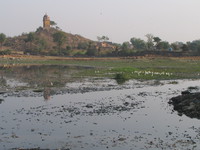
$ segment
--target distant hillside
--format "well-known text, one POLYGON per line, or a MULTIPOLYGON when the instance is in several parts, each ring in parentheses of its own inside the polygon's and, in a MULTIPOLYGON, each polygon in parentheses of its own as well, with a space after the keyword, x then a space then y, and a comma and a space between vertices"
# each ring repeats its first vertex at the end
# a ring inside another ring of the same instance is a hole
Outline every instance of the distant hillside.
POLYGON ((58 50, 67 51, 74 49, 87 49, 89 45, 97 45, 97 42, 90 40, 79 35, 75 35, 68 33, 62 31, 54 28, 44 29, 40 27, 41 28, 38 28, 36 32, 32 32, 27 34, 22 34, 22 35, 11 38, 7 38, 7 39, 3 46, 4 46, 4 49, 9 49, 13 50, 17 52, 29 53, 34 54, 41 54, 54 55, 58 55, 58 50), (53 37, 55 33, 61 33, 66 37, 61 46, 61 47, 58 48, 58 43, 54 41, 54 37, 53 37), (31 40, 29 39, 29 35, 30 33, 33 37, 33 39, 31 40))
POLYGON ((75 35, 61 31, 61 30, 54 28, 49 28, 45 29, 41 27, 39 27, 35 32, 25 33, 19 36, 7 38, 3 45, 2 51, 3 50, 11 50, 13 54, 14 53, 22 54, 41 55, 62 56, 101 56, 106 55, 113 52, 115 49, 115 45, 109 42, 98 42, 90 40, 79 35, 75 35))

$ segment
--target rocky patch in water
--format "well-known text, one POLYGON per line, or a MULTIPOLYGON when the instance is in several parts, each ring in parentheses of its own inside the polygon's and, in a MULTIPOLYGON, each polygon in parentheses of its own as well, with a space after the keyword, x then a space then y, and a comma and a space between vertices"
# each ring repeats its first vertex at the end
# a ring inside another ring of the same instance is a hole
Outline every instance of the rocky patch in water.
POLYGON ((194 118, 200 119, 200 92, 192 93, 189 91, 184 91, 181 93, 183 94, 176 97, 171 98, 169 102, 170 105, 171 103, 174 107, 174 110, 178 112, 180 116, 184 114, 189 117, 194 118))

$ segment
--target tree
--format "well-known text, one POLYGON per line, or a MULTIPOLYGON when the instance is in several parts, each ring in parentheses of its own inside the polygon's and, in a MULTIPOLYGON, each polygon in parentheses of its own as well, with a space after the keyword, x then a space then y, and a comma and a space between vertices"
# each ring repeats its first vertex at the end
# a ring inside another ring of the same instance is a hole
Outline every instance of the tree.
POLYGON ((42 50, 46 49, 48 44, 47 45, 47 41, 44 39, 39 39, 38 42, 39 49, 42 50))
POLYGON ((41 26, 37 28, 36 31, 37 32, 39 32, 43 30, 43 28, 41 26))
POLYGON ((171 47, 175 50, 180 50, 183 45, 183 43, 181 42, 173 42, 175 43, 171 43, 171 47))
POLYGON ((153 41, 154 36, 152 34, 148 34, 146 35, 147 39, 147 48, 150 50, 152 50, 154 46, 153 41))
POLYGON ((88 44, 89 46, 88 42, 80 42, 79 44, 78 42, 78 47, 76 48, 81 49, 88 49, 88 44))
POLYGON ((165 49, 166 50, 170 48, 170 46, 169 42, 165 41, 161 41, 163 42, 159 42, 156 47, 158 48, 156 49, 165 49))
POLYGON ((110 39, 106 36, 102 36, 102 37, 105 42, 109 40, 110 39))
POLYGON ((96 48, 95 44, 93 42, 89 42, 88 44, 88 48, 86 54, 86 55, 91 56, 97 56, 98 54, 98 50, 96 48))
POLYGON ((29 48, 31 51, 32 47, 32 43, 36 38, 36 36, 34 32, 30 32, 27 36, 27 39, 26 37, 25 42, 29 42, 29 48))
POLYGON ((101 36, 103 37, 97 36, 98 41, 101 42, 105 42, 109 40, 110 39, 106 36, 101 36))
POLYGON ((126 50, 130 49, 130 43, 128 42, 123 42, 122 46, 121 47, 122 50, 126 50))
POLYGON ((60 51, 61 51, 61 47, 64 43, 66 40, 66 35, 64 34, 65 33, 60 31, 53 34, 53 41, 57 43, 58 46, 60 51))
POLYGON ((155 41, 152 41, 156 43, 155 47, 158 49, 159 49, 158 46, 161 41, 162 40, 158 37, 153 37, 153 40, 155 41))
POLYGON ((2 33, 1 32, 0 37, 1 49, 2 49, 3 44, 6 39, 6 35, 2 33))
POLYGON ((124 56, 128 56, 132 55, 134 51, 133 52, 132 45, 128 42, 124 42, 121 46, 121 48, 120 55, 124 56))
POLYGON ((134 47, 136 49, 141 50, 145 50, 146 48, 146 42, 143 40, 139 38, 131 38, 130 41, 134 47))
POLYGON ((196 41, 188 42, 187 41, 188 48, 193 51, 196 51, 194 52, 200 51, 200 40, 194 40, 196 41))
POLYGON ((187 44, 183 44, 181 48, 183 51, 188 51, 189 49, 187 44))
POLYGON ((50 25, 52 26, 56 26, 58 24, 56 22, 52 21, 50 21, 50 25))
POLYGON ((98 50, 96 49, 88 49, 86 53, 86 55, 91 56, 97 56, 98 54, 98 50))
POLYGON ((29 42, 33 42, 34 41, 36 37, 35 38, 35 33, 34 32, 30 32, 27 37, 27 41, 29 42))

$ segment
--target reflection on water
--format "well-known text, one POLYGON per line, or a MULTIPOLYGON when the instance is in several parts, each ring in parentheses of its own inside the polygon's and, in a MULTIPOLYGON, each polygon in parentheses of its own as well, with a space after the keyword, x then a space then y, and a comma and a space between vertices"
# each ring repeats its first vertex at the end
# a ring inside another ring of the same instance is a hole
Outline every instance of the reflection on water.
POLYGON ((51 93, 51 89, 47 87, 48 88, 44 88, 43 96, 45 100, 50 100, 51 93))
POLYGON ((96 80, 92 78, 88 78, 83 80, 78 80, 77 76, 83 70, 93 68, 85 68, 62 66, 28 66, 30 67, 0 68, 0 145, 0 149, 32 149, 36 148, 47 149, 99 150, 106 149, 112 150, 133 149, 131 150, 145 149, 158 150, 163 149, 167 150, 176 149, 192 149, 196 150, 200 149, 200 126, 199 128, 200 120, 196 119, 192 119, 186 116, 178 116, 177 112, 173 112, 173 107, 168 104, 170 98, 178 95, 190 86, 199 86, 199 81, 178 80, 176 85, 169 81, 138 81, 134 80, 128 81, 119 86, 113 79, 106 79, 96 80))
POLYGON ((92 68, 82 67, 62 66, 63 65, 58 66, 56 65, 52 66, 48 65, 42 65, 38 66, 27 66, 7 67, 0 67, 0 76, 1 74, 0 83, 0 87, 12 87, 13 85, 18 86, 25 84, 31 87, 61 87, 65 86, 66 83, 72 81, 74 76, 74 75, 78 75, 78 73, 82 71, 87 69, 91 69, 92 68), (15 82, 13 83, 10 82, 15 82))
MULTIPOLYGON (((119 89, 112 88, 110 91, 88 91, 84 93, 68 93, 55 95, 48 101, 52 93, 52 89, 48 87, 43 89, 44 94, 39 97, 18 97, 8 96, 4 97, 4 101, 0 106, 0 149, 10 149, 15 148, 19 149, 23 148, 28 149, 40 147, 42 149, 47 149, 100 150, 105 149, 114 150, 131 149, 135 150, 144 149, 158 150, 163 149, 167 150, 176 149, 186 150, 191 149, 198 150, 200 147, 199 120, 190 118, 185 116, 178 116, 177 112, 173 112, 171 106, 167 103, 170 98, 178 94, 191 85, 199 86, 199 81, 181 81, 177 84, 168 84, 169 81, 159 81, 163 83, 159 85, 152 84, 154 81, 137 82, 139 81, 131 81, 127 83, 131 88, 124 87, 119 89), (44 96, 47 101, 42 100, 44 96)), ((95 80, 90 80, 91 84, 88 82, 77 82, 76 85, 83 85, 88 88, 92 84, 99 88, 100 84, 95 80)), ((112 79, 106 84, 109 86, 113 85, 112 79)))
POLYGON ((81 79, 80 72, 88 70, 94 68, 86 67, 67 66, 47 65, 35 65, 31 66, 25 66, 5 67, 0 67, 0 92, 11 91, 25 90, 30 89, 34 89, 34 92, 43 92, 44 98, 45 100, 49 100, 52 93, 51 92, 51 88, 58 88, 65 87, 67 83, 80 80, 81 79))

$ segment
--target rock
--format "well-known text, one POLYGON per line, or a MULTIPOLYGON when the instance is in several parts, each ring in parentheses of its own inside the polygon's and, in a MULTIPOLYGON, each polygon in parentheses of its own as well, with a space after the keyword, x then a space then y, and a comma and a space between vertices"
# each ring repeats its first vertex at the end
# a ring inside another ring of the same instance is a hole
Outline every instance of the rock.
POLYGON ((190 94, 190 91, 186 90, 187 91, 182 91, 181 93, 182 95, 189 94, 190 94))
POLYGON ((33 92, 39 93, 45 91, 42 89, 34 89, 33 92))
POLYGON ((93 108, 93 105, 92 104, 88 104, 84 107, 89 108, 93 108))
POLYGON ((0 91, 0 95, 3 94, 8 93, 5 91, 0 91))
POLYGON ((0 105, 3 101, 4 103, 4 99, 0 99, 0 105))
POLYGON ((184 91, 181 93, 183 94, 176 97, 174 97, 170 99, 169 104, 173 105, 174 107, 174 111, 175 109, 178 113, 180 115, 184 114, 189 117, 194 118, 200 119, 200 95, 199 91, 198 93, 189 93, 189 91, 184 91))
POLYGON ((129 102, 122 103, 126 106, 130 105, 129 104, 129 102))
POLYGON ((127 139, 122 137, 117 140, 119 141, 125 141, 127 139))

